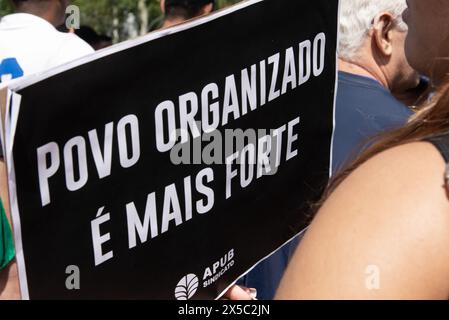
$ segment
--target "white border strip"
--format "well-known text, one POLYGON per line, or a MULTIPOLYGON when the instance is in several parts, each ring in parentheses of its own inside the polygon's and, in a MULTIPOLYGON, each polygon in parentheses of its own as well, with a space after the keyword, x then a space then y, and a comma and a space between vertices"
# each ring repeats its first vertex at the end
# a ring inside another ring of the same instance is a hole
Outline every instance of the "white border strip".
POLYGON ((337 34, 336 45, 337 43, 336 52, 336 71, 334 99, 333 110, 333 127, 331 143, 330 154, 330 159, 329 178, 331 179, 333 176, 333 157, 334 145, 336 122, 336 108, 338 90, 339 76, 339 62, 338 51, 340 35, 340 20, 341 0, 339 0, 338 8, 337 25, 337 34))
MULTIPOLYGON (((3 157, 6 164, 6 155, 5 136, 5 127, 3 121, 0 120, 0 135, 2 151, 3 157)), ((7 110, 9 106, 10 97, 11 95, 11 91, 8 89, 6 89, 6 97, 5 114, 5 118, 3 118, 2 111, 1 109, 0 112, 0 119, 5 119, 6 121, 6 116, 7 110)), ((0 90, 2 90, 2 87, 0 87, 0 90)))
POLYGON ((23 300, 29 300, 29 295, 25 263, 22 240, 22 232, 21 223, 18 205, 16 183, 15 170, 12 149, 14 136, 11 131, 15 129, 17 123, 21 100, 21 96, 13 92, 12 93, 11 98, 7 104, 5 123, 5 137, 7 164, 10 205, 13 221, 15 244, 16 254, 16 258, 18 269, 21 295, 23 300))
POLYGON ((10 83, 9 88, 14 91, 18 91, 50 77, 82 65, 102 58, 125 50, 163 37, 169 35, 178 33, 207 23, 218 19, 222 17, 250 6, 266 0, 247 0, 232 6, 203 17, 169 28, 153 32, 141 37, 123 42, 91 54, 68 63, 51 69, 47 71, 24 77, 19 81, 10 83))

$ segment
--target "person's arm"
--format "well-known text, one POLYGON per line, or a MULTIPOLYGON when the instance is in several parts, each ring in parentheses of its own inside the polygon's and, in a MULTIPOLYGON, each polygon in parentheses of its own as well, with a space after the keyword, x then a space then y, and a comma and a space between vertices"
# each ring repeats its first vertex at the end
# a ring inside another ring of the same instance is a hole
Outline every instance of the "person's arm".
POLYGON ((441 156, 430 143, 414 143, 389 150, 373 158, 354 172, 342 183, 319 211, 294 256, 278 291, 277 299, 448 299, 449 293, 449 202, 444 185, 444 176, 445 164, 441 156))
MULTIPOLYGON (((17 265, 14 259, 4 268, 0 272, 0 300, 17 300, 21 298, 19 286, 19 282, 17 269, 17 265)), ((7 182, 6 167, 4 162, 0 160, 0 193, 1 199, 5 199, 3 203, 8 220, 10 225, 12 226, 9 203, 8 199, 9 196, 7 186, 7 182)))
POLYGON ((12 225, 12 221, 10 213, 9 199, 9 195, 7 181, 7 172, 6 165, 4 161, 4 159, 0 159, 0 198, 3 199, 3 205, 10 225, 12 225))
POLYGON ((19 281, 17 271, 17 265, 14 260, 7 266, 2 270, 0 272, 0 300, 20 300, 21 298, 19 285, 19 281))

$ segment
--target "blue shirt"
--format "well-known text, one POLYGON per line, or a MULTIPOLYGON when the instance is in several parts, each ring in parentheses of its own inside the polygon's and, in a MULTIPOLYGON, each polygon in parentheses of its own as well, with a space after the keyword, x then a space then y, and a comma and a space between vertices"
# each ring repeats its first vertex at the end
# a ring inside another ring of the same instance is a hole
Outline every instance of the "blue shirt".
POLYGON ((339 76, 335 116, 336 123, 333 144, 333 164, 332 162, 333 173, 337 172, 346 163, 359 154, 366 145, 370 138, 374 137, 386 131, 394 129, 404 125, 412 114, 412 111, 392 96, 390 92, 383 87, 380 83, 373 79, 344 72, 339 72, 339 76))
MULTIPOLYGON (((332 169, 335 174, 344 164, 362 151, 369 139, 384 132, 404 125, 412 114, 411 110, 394 98, 380 83, 373 79, 344 72, 339 72, 338 86, 335 113, 335 129, 333 143, 333 158, 332 169)), ((270 257, 262 262, 243 278, 238 283, 244 286, 257 289, 259 300, 269 300, 273 299, 289 260, 300 240, 299 237, 280 249, 270 257)))

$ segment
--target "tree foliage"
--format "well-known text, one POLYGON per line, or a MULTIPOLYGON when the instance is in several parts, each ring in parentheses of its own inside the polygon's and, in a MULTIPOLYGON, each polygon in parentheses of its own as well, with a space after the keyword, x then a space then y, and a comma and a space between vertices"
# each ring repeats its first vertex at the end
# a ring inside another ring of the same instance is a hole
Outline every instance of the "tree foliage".
POLYGON ((4 0, 0 0, 0 17, 1 17, 11 12, 12 10, 11 6, 9 2, 10 1, 4 0))

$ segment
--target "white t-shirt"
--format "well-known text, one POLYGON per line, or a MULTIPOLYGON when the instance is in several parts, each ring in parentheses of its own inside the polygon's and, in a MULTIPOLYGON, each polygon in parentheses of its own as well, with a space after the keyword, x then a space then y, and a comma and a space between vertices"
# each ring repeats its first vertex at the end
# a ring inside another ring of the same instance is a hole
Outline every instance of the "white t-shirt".
POLYGON ((55 27, 45 20, 37 16, 23 13, 18 13, 5 16, 0 21, 0 79, 6 80, 36 73, 44 71, 48 69, 71 61, 94 52, 93 48, 80 38, 74 34, 58 32, 55 27))

